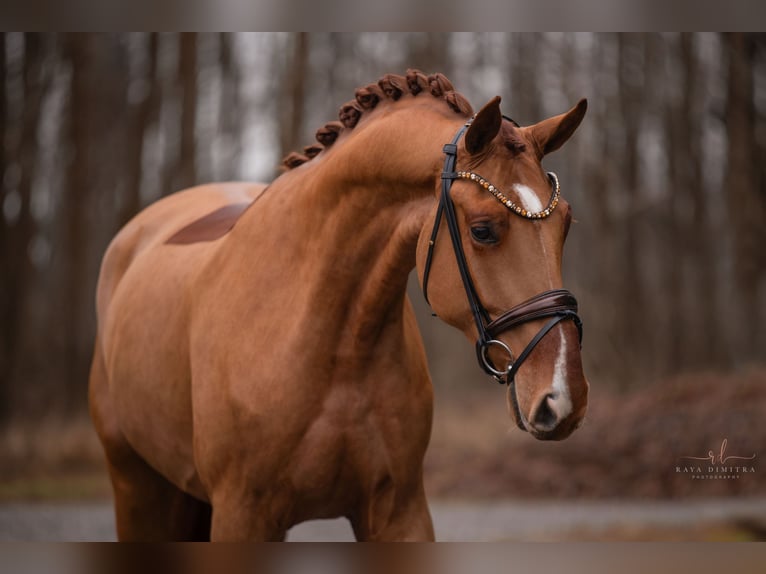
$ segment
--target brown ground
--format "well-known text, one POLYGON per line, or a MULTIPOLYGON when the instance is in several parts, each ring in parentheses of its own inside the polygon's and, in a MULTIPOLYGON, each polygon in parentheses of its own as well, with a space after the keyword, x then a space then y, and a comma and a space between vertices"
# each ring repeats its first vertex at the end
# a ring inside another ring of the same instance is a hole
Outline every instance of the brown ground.
MULTIPOLYGON (((431 445, 426 460, 426 483, 429 496, 439 498, 665 498, 751 496, 766 496, 766 470, 760 462, 766 455, 766 369, 731 374, 686 375, 618 395, 593 385, 587 423, 567 440, 559 443, 538 442, 517 429, 506 413, 504 390, 490 385, 488 391, 459 399, 437 394, 435 422, 431 445), (727 455, 757 455, 749 464, 757 471, 731 479, 692 479, 688 474, 676 473, 676 467, 692 464, 682 456, 704 456, 711 450, 718 454, 723 439, 728 439, 727 455)), ((99 446, 87 419, 74 423, 36 423, 32 429, 16 427, 0 435, 0 500, 106 497, 110 494, 99 446)))

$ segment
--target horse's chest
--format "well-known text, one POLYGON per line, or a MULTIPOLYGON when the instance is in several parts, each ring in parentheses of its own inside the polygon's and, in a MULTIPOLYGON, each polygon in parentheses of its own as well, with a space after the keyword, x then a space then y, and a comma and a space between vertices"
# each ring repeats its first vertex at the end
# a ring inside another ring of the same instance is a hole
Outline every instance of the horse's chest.
POLYGON ((298 447, 293 453, 290 469, 291 479, 297 490, 318 495, 330 496, 364 487, 372 475, 388 472, 392 455, 387 426, 381 424, 379 415, 362 406, 355 408, 351 400, 344 412, 326 408, 311 422, 298 447))
MULTIPOLYGON (((405 425, 416 413, 404 417, 358 396, 345 396, 341 392, 338 396, 325 398, 314 417, 301 432, 292 435, 296 440, 285 439, 281 449, 271 451, 273 459, 257 466, 274 468, 276 472, 271 483, 263 486, 264 490, 274 492, 277 499, 289 498, 295 520, 345 515, 371 497, 381 484, 392 485, 408 481, 419 472, 428 437, 428 430, 416 424, 405 425)), ((252 471, 254 480, 261 480, 264 474, 253 464, 252 471)), ((430 413, 418 413, 421 419, 430 418, 430 413)), ((427 408, 431 405, 423 405, 420 410, 427 408)))

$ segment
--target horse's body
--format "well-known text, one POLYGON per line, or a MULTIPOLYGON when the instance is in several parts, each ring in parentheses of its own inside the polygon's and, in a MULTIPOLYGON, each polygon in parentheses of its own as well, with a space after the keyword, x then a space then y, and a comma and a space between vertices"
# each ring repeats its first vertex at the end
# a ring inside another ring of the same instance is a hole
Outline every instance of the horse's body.
MULTIPOLYGON (((434 211, 434 187, 440 167, 442 146, 466 119, 438 98, 405 96, 400 101, 366 110, 354 130, 342 129, 336 142, 316 158, 283 174, 270 185, 213 184, 187 190, 163 199, 136 216, 115 238, 104 257, 97 293, 99 325, 91 376, 90 399, 92 415, 105 449, 115 493, 118 532, 120 539, 282 539, 290 526, 310 518, 347 516, 358 539, 433 539, 433 531, 423 487, 422 463, 431 431, 432 389, 420 335, 404 289, 427 224, 434 211), (205 216, 237 209, 256 198, 228 232, 206 233, 205 216)), ((447 304, 439 315, 470 333, 471 326, 447 304)), ((450 296, 449 282, 433 280, 433 300, 450 296)), ((526 412, 532 412, 535 396, 519 396, 526 412)), ((436 263, 449 270, 446 248, 436 263)), ((523 329, 508 339, 511 344, 525 336, 523 329)), ((561 345, 572 332, 561 326, 561 345)))

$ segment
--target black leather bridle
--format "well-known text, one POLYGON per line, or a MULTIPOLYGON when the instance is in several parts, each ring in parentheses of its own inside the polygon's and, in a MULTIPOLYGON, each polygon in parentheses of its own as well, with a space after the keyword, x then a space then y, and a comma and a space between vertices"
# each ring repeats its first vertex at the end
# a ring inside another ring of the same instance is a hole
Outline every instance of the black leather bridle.
MULTIPOLYGON (((472 123, 470 119, 456 134, 451 142, 444 145, 445 160, 441 180, 441 194, 429 243, 423 276, 423 294, 429 304, 427 289, 434 249, 442 218, 446 220, 457 264, 478 334, 476 345, 477 358, 480 366, 499 383, 509 385, 517 423, 522 430, 527 430, 518 402, 514 380, 518 370, 536 346, 550 330, 563 320, 571 319, 575 324, 582 342, 582 323, 577 313, 577 301, 572 293, 563 289, 545 291, 521 303, 493 320, 479 299, 469 270, 462 243, 454 205, 450 195, 450 190, 455 179, 470 179, 482 184, 496 195, 494 186, 489 185, 475 174, 455 171, 457 160, 457 143, 472 123), (512 352, 508 346, 497 338, 502 333, 524 323, 547 317, 551 317, 515 360, 512 352), (510 361, 504 370, 497 369, 487 354, 493 345, 505 349, 510 361)), ((558 196, 558 181, 555 174, 549 173, 556 201, 552 201, 548 208, 539 214, 529 214, 530 218, 546 218, 555 207, 558 196)), ((500 194, 501 201, 514 211, 512 202, 500 194)), ((511 118, 503 117, 517 125, 511 118)))

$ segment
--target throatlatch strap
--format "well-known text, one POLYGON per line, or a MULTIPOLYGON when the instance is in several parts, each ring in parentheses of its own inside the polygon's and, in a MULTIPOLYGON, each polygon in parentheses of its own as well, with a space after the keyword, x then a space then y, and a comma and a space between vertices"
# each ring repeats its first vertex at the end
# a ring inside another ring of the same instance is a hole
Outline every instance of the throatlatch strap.
POLYGON ((427 290, 429 276, 432 263, 432 257, 437 236, 442 217, 443 207, 443 203, 440 201, 438 205, 434 223, 429 241, 426 261, 424 267, 422 286, 423 295, 426 302, 430 307, 430 302, 428 297, 427 290))

